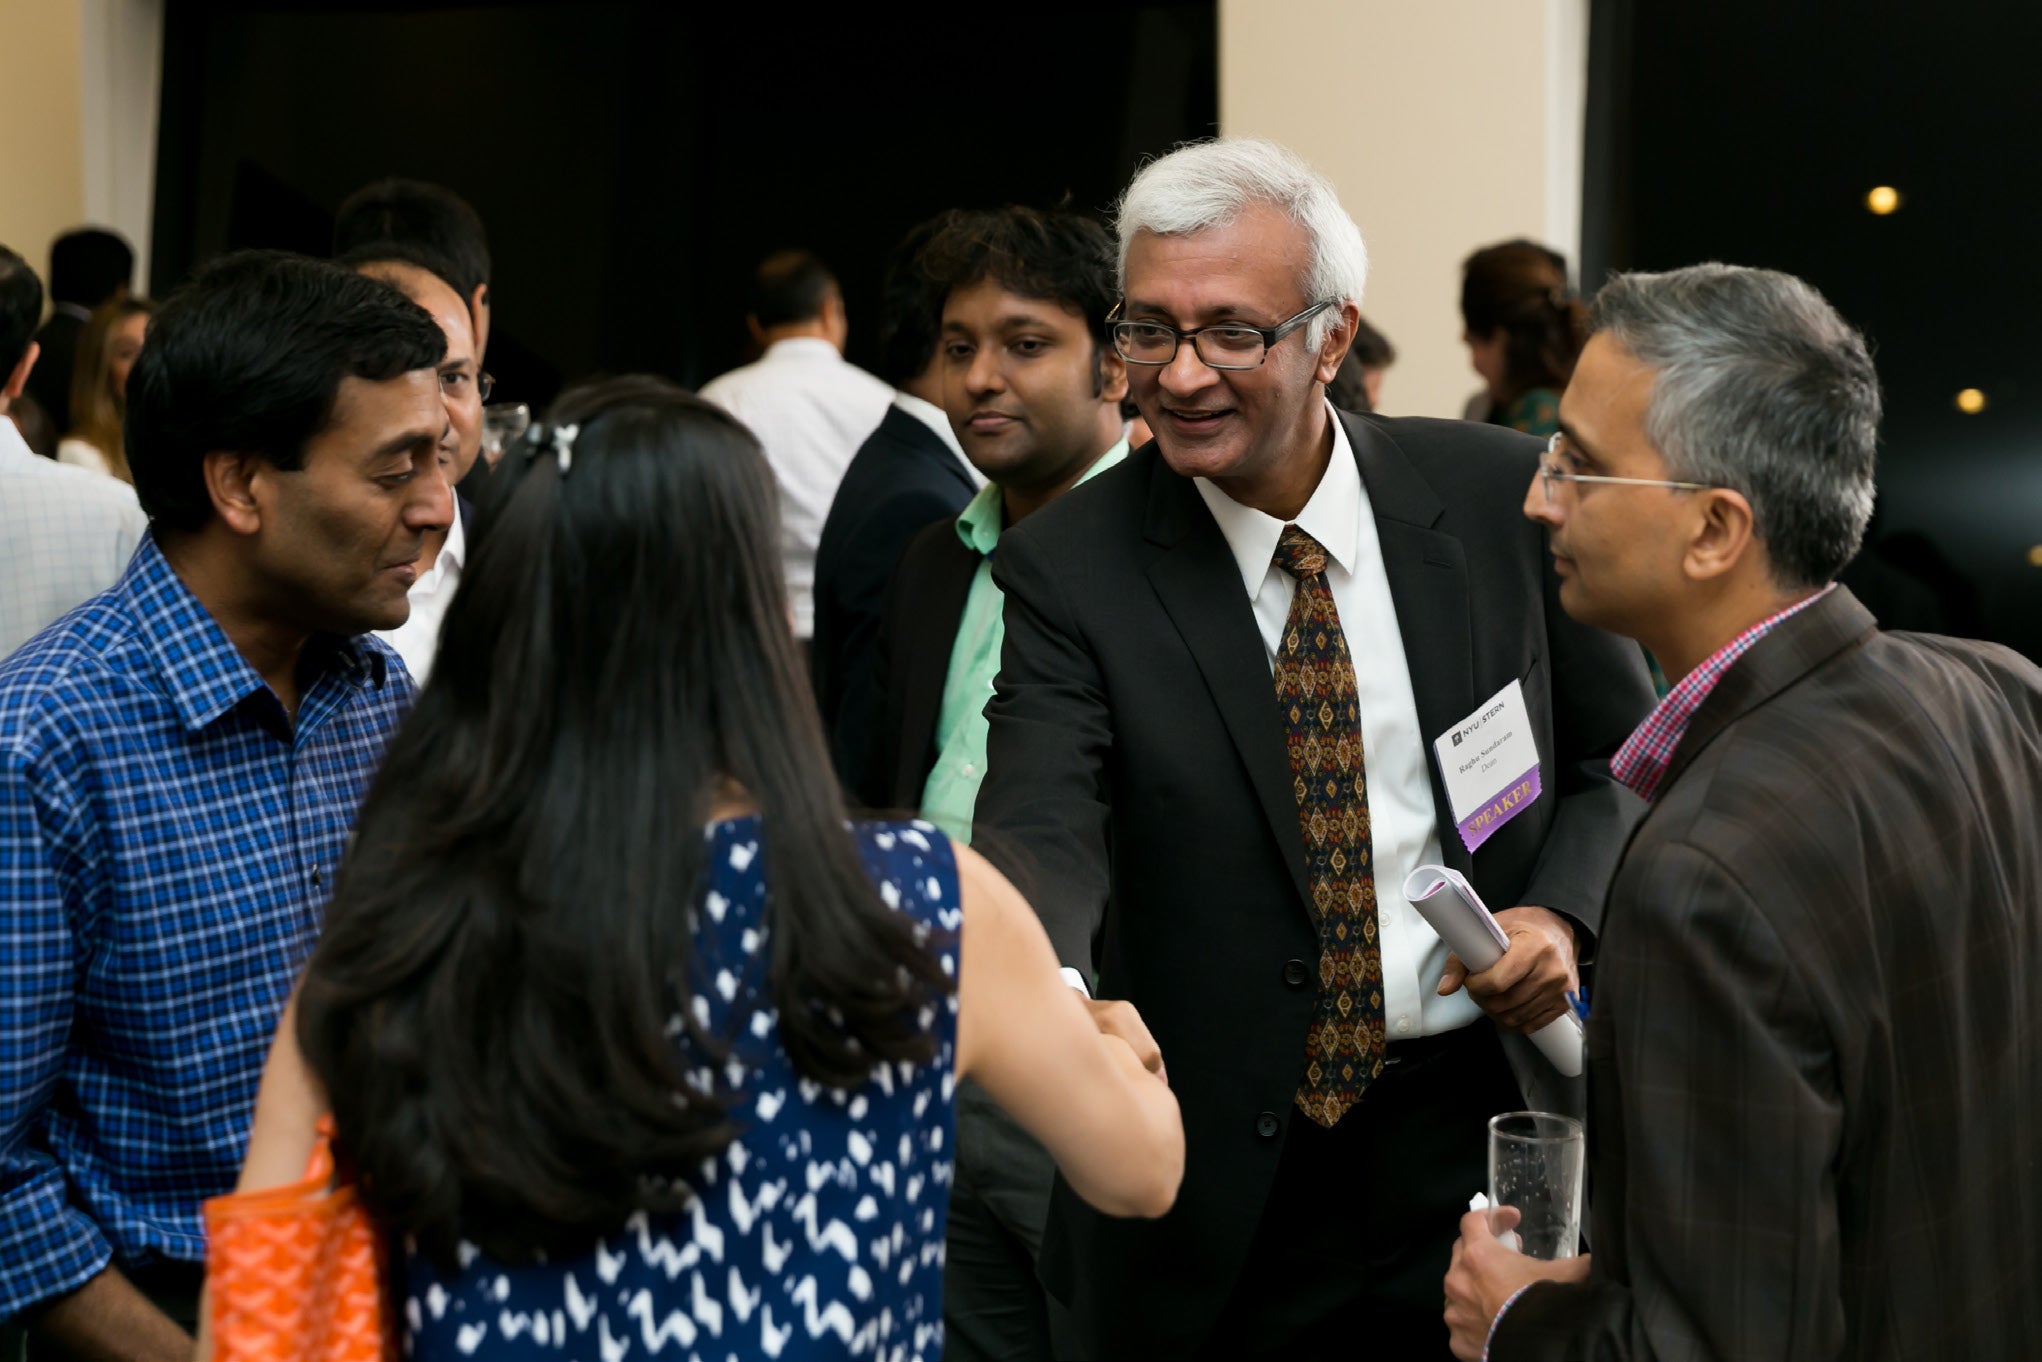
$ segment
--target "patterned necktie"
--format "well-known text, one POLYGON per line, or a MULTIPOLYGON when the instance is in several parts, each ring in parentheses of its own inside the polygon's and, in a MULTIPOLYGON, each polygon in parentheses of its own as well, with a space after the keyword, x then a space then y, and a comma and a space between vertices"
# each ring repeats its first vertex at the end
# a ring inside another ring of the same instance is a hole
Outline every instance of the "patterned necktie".
POLYGON ((1384 1004, 1362 736, 1354 668, 1325 574, 1326 550, 1296 525, 1285 525, 1274 556, 1275 565, 1296 578, 1296 587, 1275 660, 1274 677, 1307 862, 1307 881, 1320 934, 1318 1006, 1308 1034, 1305 1078, 1294 1099, 1303 1114, 1326 1128, 1333 1127, 1383 1069, 1385 1054, 1384 1004))

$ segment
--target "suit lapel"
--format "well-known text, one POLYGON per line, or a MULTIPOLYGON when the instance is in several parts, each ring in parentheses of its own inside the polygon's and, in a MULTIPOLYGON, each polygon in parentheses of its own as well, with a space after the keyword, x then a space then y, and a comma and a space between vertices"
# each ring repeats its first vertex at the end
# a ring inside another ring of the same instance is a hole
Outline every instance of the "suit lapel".
MULTIPOLYGON (((903 668, 902 730, 895 778, 896 801, 906 807, 918 807, 934 756, 934 743, 954 644, 975 574, 982 559, 951 532, 944 538, 940 554, 932 557, 929 571, 918 573, 912 609, 913 630, 903 668)), ((954 521, 944 522, 946 529, 954 529, 954 521)))
POLYGON ((1431 752, 1431 740, 1470 714, 1479 698, 1474 693, 1472 625, 1465 553, 1459 538, 1435 527, 1445 511, 1441 501, 1394 442, 1367 420, 1341 412, 1355 454, 1377 528, 1384 573, 1391 594, 1416 705, 1442 849, 1448 865, 1472 877, 1473 861, 1457 833, 1444 786, 1431 752))
POLYGON ((1659 785, 1661 794, 1718 734, 1847 647, 1858 642, 1877 629, 1875 618, 1845 586, 1837 585, 1828 595, 1776 626, 1730 666, 1693 715, 1659 785))
POLYGON ((1144 537, 1160 550, 1147 567, 1152 587, 1195 661, 1242 761, 1270 827, 1283 851, 1302 906, 1310 902, 1298 813, 1266 651, 1233 556, 1191 481, 1173 474, 1158 456, 1152 463, 1144 537))

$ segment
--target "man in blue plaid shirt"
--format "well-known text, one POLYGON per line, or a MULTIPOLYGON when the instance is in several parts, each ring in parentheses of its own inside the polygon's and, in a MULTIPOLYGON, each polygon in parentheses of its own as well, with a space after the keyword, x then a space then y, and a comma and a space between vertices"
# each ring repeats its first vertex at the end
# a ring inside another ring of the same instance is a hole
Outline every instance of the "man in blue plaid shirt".
POLYGON ((158 312, 128 384, 127 444, 137 490, 153 526, 118 583, 45 630, 0 666, 0 1312, 30 1329, 31 1353, 186 1359, 205 1249, 199 1204, 234 1186, 265 1052, 295 976, 307 956, 360 798, 413 688, 396 655, 367 634, 402 624, 425 536, 447 527, 453 500, 437 454, 447 426, 436 371, 445 342, 429 315, 385 285, 310 259, 254 252, 214 263, 158 312))

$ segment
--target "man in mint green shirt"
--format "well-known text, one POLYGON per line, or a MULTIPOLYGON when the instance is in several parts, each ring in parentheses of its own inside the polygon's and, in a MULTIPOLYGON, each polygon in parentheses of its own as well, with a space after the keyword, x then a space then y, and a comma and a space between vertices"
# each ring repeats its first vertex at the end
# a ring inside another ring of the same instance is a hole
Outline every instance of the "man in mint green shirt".
MULTIPOLYGON (((968 460, 990 481, 957 518, 932 525, 911 542, 896 573, 881 623, 878 674, 881 711, 856 793, 868 806, 916 811, 966 841, 986 759, 985 706, 1001 661, 1004 600, 989 571, 1002 531, 1119 463, 1128 452, 1119 405, 1127 390, 1126 370, 1105 336, 1105 319, 1115 301, 1115 245, 1103 225, 1074 213, 1010 209, 957 215, 925 249, 920 264, 946 287, 937 352, 947 416, 968 460)), ((947 1359, 1049 1359, 1047 1304, 1034 1271, 1054 1171, 1047 1157, 967 1082, 959 1090, 957 1154, 944 1281, 947 1359)))

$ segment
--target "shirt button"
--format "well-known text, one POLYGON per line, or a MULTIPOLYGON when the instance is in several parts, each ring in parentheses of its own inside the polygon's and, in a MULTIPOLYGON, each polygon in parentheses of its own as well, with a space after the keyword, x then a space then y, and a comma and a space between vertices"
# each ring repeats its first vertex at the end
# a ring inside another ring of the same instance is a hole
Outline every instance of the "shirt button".
POLYGON ((1302 989, 1307 982, 1309 975, 1308 968, 1302 959, 1292 959, 1284 965, 1282 974, 1284 983, 1293 990, 1302 989))
POLYGON ((312 885, 316 888, 321 887, 323 883, 322 871, 315 866, 310 873, 310 878, 312 885))
POLYGON ((973 777, 976 773, 976 769, 975 764, 968 762, 963 764, 962 771, 963 775, 967 777, 973 777))
POLYGON ((1396 1031, 1400 1034, 1407 1034, 1411 1029, 1411 1024, 1408 1017, 1400 1017, 1396 1024, 1396 1031))
POLYGON ((1256 1135, 1265 1140, 1274 1139, 1279 1133, 1281 1128, 1279 1120, 1273 1112, 1264 1111, 1256 1117, 1255 1127, 1256 1135))

